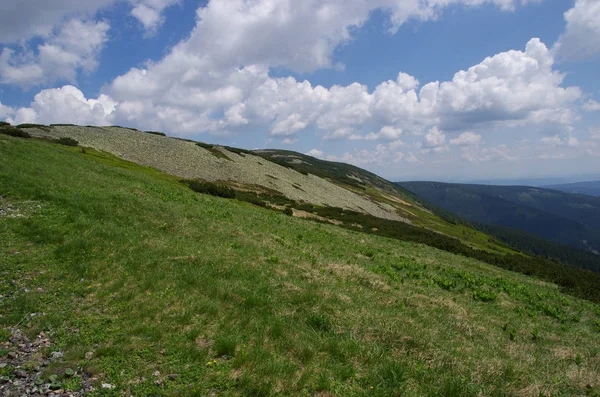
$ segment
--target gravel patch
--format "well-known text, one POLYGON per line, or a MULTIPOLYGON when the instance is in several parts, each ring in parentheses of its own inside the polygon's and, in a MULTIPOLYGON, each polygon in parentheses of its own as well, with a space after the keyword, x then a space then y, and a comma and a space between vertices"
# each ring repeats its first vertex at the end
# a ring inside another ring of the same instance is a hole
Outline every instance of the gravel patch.
POLYGON ((385 203, 379 203, 349 191, 314 175, 304 175, 296 171, 276 164, 254 155, 239 155, 220 148, 230 160, 217 158, 209 151, 196 145, 195 143, 177 139, 164 137, 117 127, 96 127, 58 126, 46 131, 34 128, 26 129, 33 137, 47 137, 52 138, 69 137, 77 140, 81 145, 110 153, 127 160, 152 167, 173 175, 184 178, 197 178, 209 181, 232 181, 249 185, 258 185, 278 191, 289 199, 318 205, 339 207, 365 213, 382 218, 410 222, 397 214, 395 208, 385 203))
POLYGON ((77 397, 83 396, 95 390, 91 383, 96 380, 91 378, 84 374, 77 374, 74 370, 70 376, 76 376, 80 378, 80 390, 63 390, 61 381, 56 377, 47 377, 43 375, 45 368, 55 361, 59 361, 64 355, 60 352, 53 352, 47 356, 43 353, 52 347, 52 342, 44 333, 40 333, 34 340, 30 340, 18 329, 11 329, 11 336, 8 342, 0 344, 2 348, 8 351, 5 357, 0 357, 0 369, 10 374, 0 377, 0 396, 14 397, 21 396, 77 397))

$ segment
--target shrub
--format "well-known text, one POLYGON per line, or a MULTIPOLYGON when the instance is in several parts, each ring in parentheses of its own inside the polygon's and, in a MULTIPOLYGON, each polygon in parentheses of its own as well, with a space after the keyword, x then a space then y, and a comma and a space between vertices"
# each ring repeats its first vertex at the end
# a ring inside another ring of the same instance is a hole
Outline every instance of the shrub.
POLYGON ((31 135, 25 131, 21 130, 21 129, 10 126, 4 126, 0 127, 0 134, 2 134, 14 137, 27 138, 31 138, 31 135))
POLYGON ((288 207, 287 206, 283 212, 285 212, 283 213, 289 216, 293 216, 294 213, 293 212, 292 208, 288 207))
POLYGON ((31 128, 35 128, 40 129, 46 132, 48 132, 50 131, 50 127, 43 125, 38 124, 24 123, 25 124, 20 124, 15 127, 17 128, 24 129, 31 128))
POLYGON ((182 180, 181 182, 187 185, 194 191, 198 193, 207 194, 214 196, 226 198, 235 198, 236 194, 234 190, 229 187, 220 185, 210 182, 206 182, 198 180, 182 180))
POLYGON ((54 142, 61 145, 75 147, 79 145, 79 142, 76 140, 72 138, 66 137, 60 137, 62 138, 55 139, 54 142))
POLYGON ((166 136, 166 134, 161 132, 151 131, 144 131, 145 133, 159 136, 166 136))
POLYGON ((11 125, 11 124, 5 121, 0 121, 0 127, 12 126, 11 125))
MULTIPOLYGON (((261 200, 257 197, 243 197, 241 200, 241 201, 245 201, 251 204, 261 207, 266 208, 267 206, 267 204, 262 200, 261 200)), ((237 194, 236 197, 237 199, 237 194)))
POLYGON ((214 146, 215 145, 205 143, 203 142, 197 142, 196 145, 205 149, 209 150, 213 148, 214 146))

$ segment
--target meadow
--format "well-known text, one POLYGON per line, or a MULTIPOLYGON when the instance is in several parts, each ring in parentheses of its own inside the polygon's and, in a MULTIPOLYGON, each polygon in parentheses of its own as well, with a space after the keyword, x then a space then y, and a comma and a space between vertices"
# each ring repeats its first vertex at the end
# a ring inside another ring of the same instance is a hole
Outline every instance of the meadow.
MULTIPOLYGON (((63 352, 65 357, 49 366, 43 373, 75 391, 83 373, 93 377, 98 388, 91 395, 244 396, 292 395, 397 396, 600 396, 600 305, 561 293, 556 285, 432 247, 300 219, 245 202, 195 193, 175 177, 95 150, 0 135, 0 341, 7 341, 15 327, 34 337, 43 330, 54 344, 42 353, 63 352), (101 389, 101 383, 115 385, 114 389, 101 389)), ((0 368, 1 377, 13 378, 15 367, 0 368)), ((10 352, 0 349, 0 359, 10 352)))

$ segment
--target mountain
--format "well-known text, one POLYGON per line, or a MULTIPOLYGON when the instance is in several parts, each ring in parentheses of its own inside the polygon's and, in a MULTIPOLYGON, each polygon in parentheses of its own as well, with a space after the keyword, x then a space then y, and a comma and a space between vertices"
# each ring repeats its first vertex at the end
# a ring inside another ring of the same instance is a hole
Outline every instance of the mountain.
POLYGON ((587 182, 583 182, 575 183, 544 186, 545 188, 550 189, 562 191, 568 193, 578 194, 582 194, 600 197, 600 181, 591 181, 587 182))
MULTIPOLYGON (((466 232, 463 240, 388 215, 379 218, 365 211, 314 205, 308 200, 334 200, 344 181, 325 182, 237 149, 198 145, 173 139, 114 128, 106 136, 119 142, 102 142, 120 155, 82 146, 72 139, 26 139, 0 135, 0 360, 0 395, 19 395, 25 383, 33 395, 50 395, 52 389, 75 395, 84 388, 94 395, 228 395, 428 396, 529 395, 594 395, 600 392, 597 346, 600 317, 600 275, 536 258, 469 247, 469 234, 481 233, 459 224, 447 223, 448 230, 466 232), (295 201, 264 186, 251 186, 237 163, 269 172, 276 187, 298 182, 303 190, 329 188, 335 193, 315 192, 315 199, 295 188, 306 201, 295 201), (195 175, 228 177, 222 170, 203 170, 208 166, 238 172, 228 180, 190 181, 195 175), (169 173, 124 158, 142 159, 142 154, 169 173)), ((446 222, 406 195, 384 191, 365 183, 367 202, 378 196, 406 200, 405 211, 430 214, 429 225, 446 222)), ((48 127, 47 135, 81 127, 48 127)), ((363 206, 345 189, 348 205, 363 206)), ((383 202, 370 201, 385 214, 390 214, 383 202)), ((30 136, 43 135, 32 128, 23 128, 30 136)))
POLYGON ((595 253, 600 252, 600 198, 566 193, 554 190, 520 186, 502 186, 451 184, 432 182, 402 182, 398 184, 428 201, 469 221, 521 230, 550 240, 595 253))

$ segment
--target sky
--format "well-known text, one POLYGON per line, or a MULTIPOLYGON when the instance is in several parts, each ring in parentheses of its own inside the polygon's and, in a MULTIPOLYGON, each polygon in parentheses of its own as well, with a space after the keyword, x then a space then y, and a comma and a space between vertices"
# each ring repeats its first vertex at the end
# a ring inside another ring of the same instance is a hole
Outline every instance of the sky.
POLYGON ((162 132, 179 137, 246 148, 282 148, 363 167, 391 180, 430 179, 448 181, 567 177, 600 173, 600 0, 90 0, 3 0, 0 4, 0 119, 14 123, 69 123, 87 125, 117 125, 162 132))

